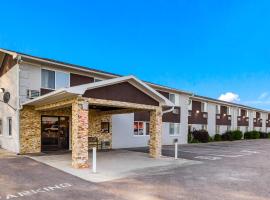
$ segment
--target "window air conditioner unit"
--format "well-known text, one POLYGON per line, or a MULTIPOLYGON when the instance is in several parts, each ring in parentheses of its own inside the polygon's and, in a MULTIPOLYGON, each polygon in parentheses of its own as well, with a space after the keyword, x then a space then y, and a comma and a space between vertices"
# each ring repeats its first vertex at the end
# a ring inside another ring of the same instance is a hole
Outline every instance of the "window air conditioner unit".
POLYGON ((40 92, 37 90, 32 90, 28 89, 27 92, 27 96, 29 99, 33 99, 40 96, 40 92))
POLYGON ((173 112, 173 114, 180 114, 179 111, 179 109, 175 109, 171 112, 173 112))

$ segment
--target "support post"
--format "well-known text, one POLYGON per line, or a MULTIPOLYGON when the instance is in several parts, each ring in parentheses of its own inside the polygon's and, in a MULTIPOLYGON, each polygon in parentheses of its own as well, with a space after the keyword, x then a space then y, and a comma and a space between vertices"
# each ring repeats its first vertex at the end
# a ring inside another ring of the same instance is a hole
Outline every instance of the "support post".
POLYGON ((162 123, 162 108, 160 107, 155 110, 151 111, 150 112, 150 139, 149 148, 150 156, 154 158, 159 158, 161 155, 161 141, 162 123))
POLYGON ((175 159, 178 159, 178 142, 175 142, 175 159))
POLYGON ((93 154, 92 165, 92 169, 93 173, 96 173, 96 147, 93 147, 93 154))
POLYGON ((86 103, 82 101, 76 100, 72 105, 72 166, 75 168, 87 168, 89 167, 88 160, 88 102, 86 106, 86 103))

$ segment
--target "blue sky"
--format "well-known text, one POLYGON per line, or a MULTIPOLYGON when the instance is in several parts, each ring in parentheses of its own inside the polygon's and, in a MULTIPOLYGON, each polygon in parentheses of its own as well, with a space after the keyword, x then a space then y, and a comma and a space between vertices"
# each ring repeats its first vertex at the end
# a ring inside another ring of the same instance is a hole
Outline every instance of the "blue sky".
POLYGON ((38 56, 52 58, 124 75, 133 74, 141 79, 185 90, 192 91, 201 95, 217 98, 222 94, 228 99, 260 108, 270 109, 270 11, 270 2, 265 0, 256 1, 244 0, 201 0, 169 0, 131 0, 61 1, 15 1, 1 1, 0 47, 19 51, 38 56), (225 94, 232 91, 232 95, 225 94))

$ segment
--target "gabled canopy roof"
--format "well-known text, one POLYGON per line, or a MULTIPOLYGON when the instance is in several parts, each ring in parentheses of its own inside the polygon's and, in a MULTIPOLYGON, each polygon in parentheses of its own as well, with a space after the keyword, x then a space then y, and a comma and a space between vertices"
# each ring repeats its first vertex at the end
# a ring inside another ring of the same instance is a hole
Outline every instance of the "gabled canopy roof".
POLYGON ((131 75, 132 76, 127 76, 115 78, 97 82, 81 85, 68 88, 63 88, 47 94, 26 102, 22 105, 32 105, 32 106, 48 104, 51 103, 65 99, 75 97, 77 96, 81 96, 88 90, 104 87, 120 83, 127 82, 129 83, 147 95, 159 102, 161 106, 168 107, 173 107, 174 105, 171 101, 166 98, 155 90, 140 80, 135 77, 131 75))

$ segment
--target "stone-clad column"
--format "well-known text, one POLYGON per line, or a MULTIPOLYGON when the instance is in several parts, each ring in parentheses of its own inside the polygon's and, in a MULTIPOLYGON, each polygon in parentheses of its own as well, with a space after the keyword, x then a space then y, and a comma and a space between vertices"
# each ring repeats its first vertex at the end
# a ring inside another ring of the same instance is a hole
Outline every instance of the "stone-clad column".
POLYGON ((157 109, 152 111, 150 111, 150 145, 149 143, 150 156, 154 158, 157 158, 161 156, 161 142, 162 124, 162 109, 160 108, 157 109))
POLYGON ((89 167, 88 160, 88 103, 86 104, 82 101, 77 101, 72 104, 72 166, 75 168, 85 168, 89 167))

